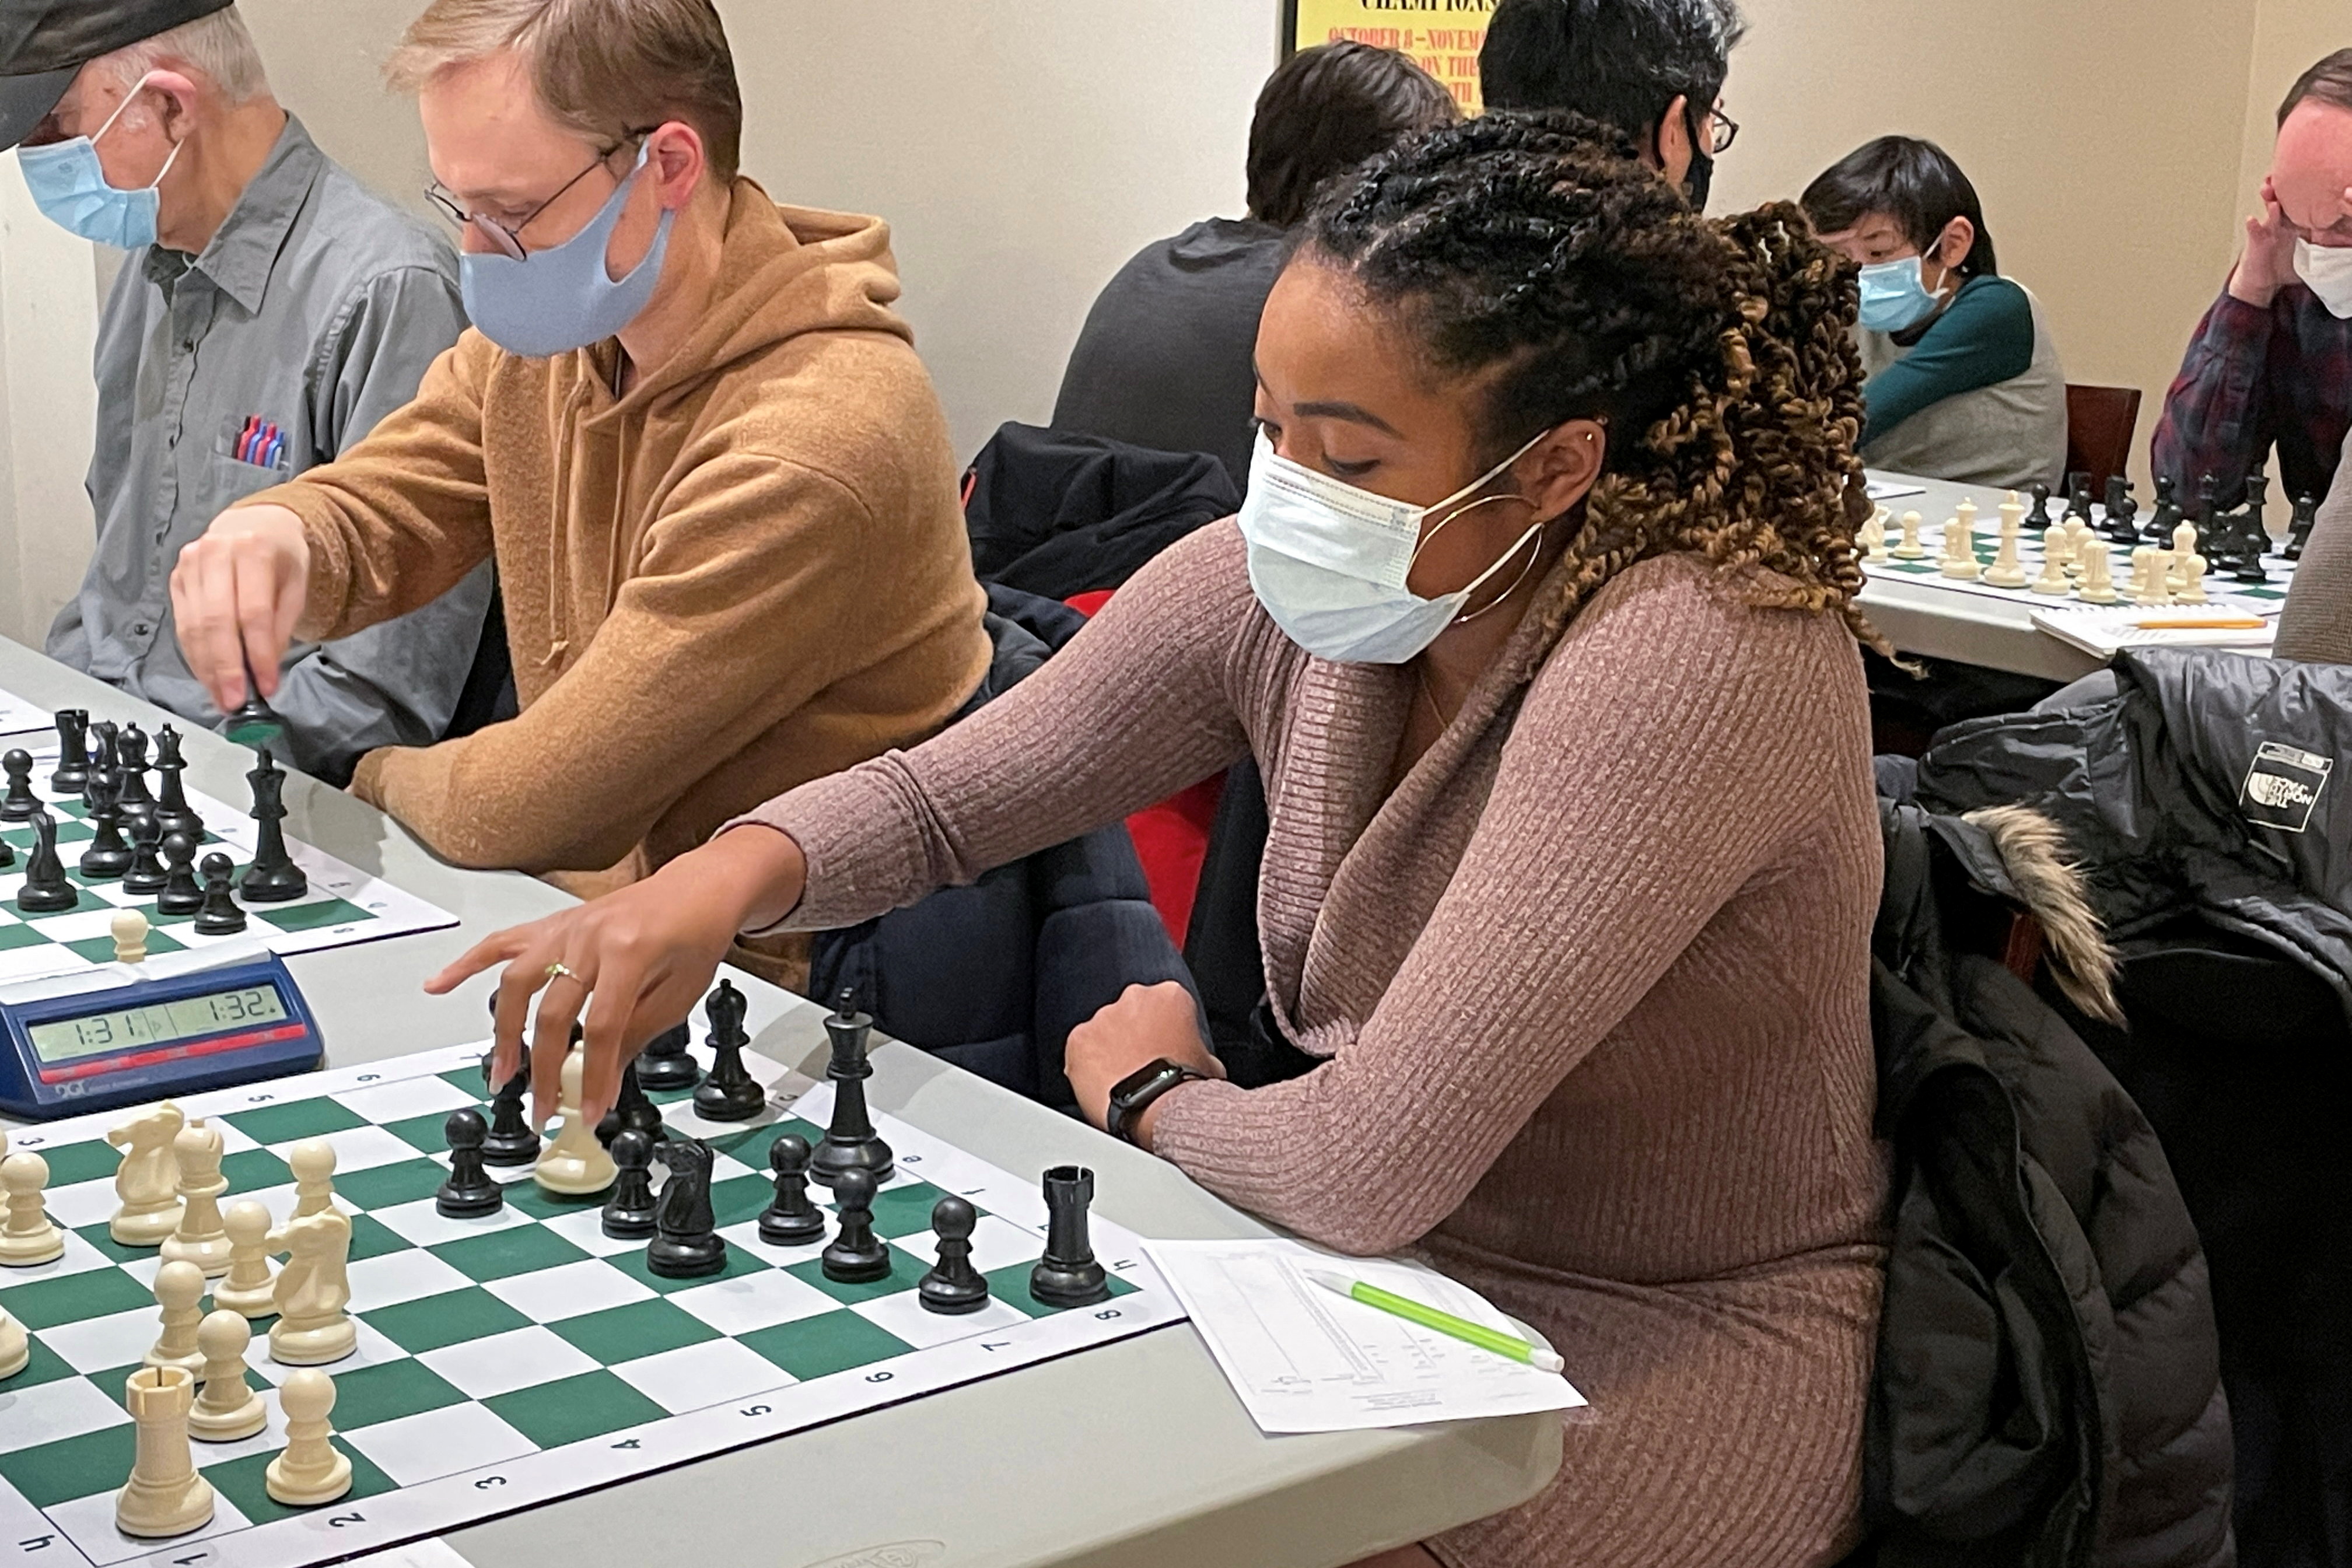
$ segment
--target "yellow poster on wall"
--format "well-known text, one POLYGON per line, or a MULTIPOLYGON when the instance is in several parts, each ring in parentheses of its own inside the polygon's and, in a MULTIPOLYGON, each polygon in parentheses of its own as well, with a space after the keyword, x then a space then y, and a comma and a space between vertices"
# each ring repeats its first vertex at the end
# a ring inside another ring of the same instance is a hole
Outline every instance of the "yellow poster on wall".
POLYGON ((1286 44, 1291 51, 1346 38, 1399 51, 1411 57, 1452 91, 1467 115, 1480 111, 1477 59, 1496 0, 1286 0, 1290 22, 1286 44))

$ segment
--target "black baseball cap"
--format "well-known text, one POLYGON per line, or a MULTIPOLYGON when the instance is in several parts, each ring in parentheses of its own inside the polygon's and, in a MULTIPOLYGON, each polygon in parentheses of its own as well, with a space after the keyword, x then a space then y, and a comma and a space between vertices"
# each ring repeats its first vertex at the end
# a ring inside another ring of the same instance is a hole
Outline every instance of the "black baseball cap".
POLYGON ((90 60, 226 8, 235 0, 0 0, 0 151, 16 146, 56 107, 81 67, 90 60))

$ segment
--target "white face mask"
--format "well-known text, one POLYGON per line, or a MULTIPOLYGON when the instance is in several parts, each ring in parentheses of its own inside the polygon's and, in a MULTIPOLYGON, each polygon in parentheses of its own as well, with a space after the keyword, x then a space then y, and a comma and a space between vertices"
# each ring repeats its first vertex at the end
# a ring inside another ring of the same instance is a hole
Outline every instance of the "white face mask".
MULTIPOLYGON (((1248 490, 1237 519, 1245 541, 1253 590, 1270 616, 1291 639, 1314 657, 1339 662, 1405 663, 1425 649, 1458 617, 1470 597, 1541 533, 1542 522, 1533 523, 1496 562, 1464 589, 1434 598, 1420 598, 1405 584, 1422 546, 1423 520, 1485 487, 1551 432, 1546 429, 1486 473, 1428 508, 1379 496, 1280 457, 1262 432, 1256 439, 1248 490)), ((1429 537, 1475 507, 1523 498, 1494 495, 1443 517, 1429 537)))
POLYGON ((2352 247, 2315 247, 2300 237, 2295 245, 2294 266, 2297 274, 2335 317, 2340 320, 2352 320, 2352 247))

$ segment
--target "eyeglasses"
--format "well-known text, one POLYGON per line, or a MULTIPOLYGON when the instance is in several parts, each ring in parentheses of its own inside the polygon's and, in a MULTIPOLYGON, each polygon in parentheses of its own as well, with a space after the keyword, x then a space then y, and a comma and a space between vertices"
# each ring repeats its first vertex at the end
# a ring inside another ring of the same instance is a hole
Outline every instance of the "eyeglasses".
POLYGON ((1735 142, 1740 127, 1717 106, 1709 112, 1711 126, 1711 153, 1718 156, 1728 151, 1735 142))
POLYGON ((446 219, 461 229, 470 226, 493 247, 512 260, 523 260, 528 254, 520 236, 532 222, 588 174, 609 163, 611 158, 650 132, 632 132, 630 137, 611 146, 512 226, 481 214, 467 211, 437 179, 429 184, 424 194, 446 219))

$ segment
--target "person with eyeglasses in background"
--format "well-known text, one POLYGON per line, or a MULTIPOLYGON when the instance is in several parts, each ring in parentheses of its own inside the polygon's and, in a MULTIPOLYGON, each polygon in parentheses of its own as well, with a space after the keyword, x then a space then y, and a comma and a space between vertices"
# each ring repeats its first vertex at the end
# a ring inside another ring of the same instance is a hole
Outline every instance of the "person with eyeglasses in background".
MULTIPOLYGON (((182 554, 172 588, 191 666, 226 704, 242 700, 245 660, 265 672, 289 636, 340 636, 427 601, 486 558, 498 558, 520 713, 463 740, 370 753, 352 786, 458 865, 525 869, 585 894, 643 877, 763 798, 929 735, 972 696, 992 656, 962 524, 946 419, 902 318, 887 226, 878 220, 781 205, 737 171, 742 110, 730 49, 711 0, 435 0, 408 28, 387 76, 418 95, 438 205, 459 225, 462 285, 473 328, 431 369, 416 399, 342 458, 224 514, 182 554)), ((771 980, 805 984, 806 942, 802 940, 738 955, 771 980)))
POLYGON ((1746 31, 1735 0, 1501 0, 1493 10, 1479 60, 1482 97, 1488 110, 1562 110, 1580 114, 1630 137, 1636 155, 1685 195, 1694 210, 1706 210, 1717 159, 1734 145, 1739 127, 1724 111, 1721 100, 1730 54, 1746 31))
MULTIPOLYGON (((15 146, 30 196, 45 215, 80 238, 130 252, 103 306, 97 340, 95 439, 86 483, 97 523, 93 552, 79 590, 58 615, 45 644, 49 657, 202 726, 218 727, 226 712, 181 656, 168 584, 178 552, 227 506, 341 454, 414 395, 427 367, 464 327, 455 256, 446 242, 331 161, 272 94, 251 33, 231 0, 25 0, 0 17, 0 147, 15 146)), ((284 731, 279 758, 339 784, 368 750, 439 741, 457 712, 492 595, 487 564, 394 619, 337 639, 284 644, 268 654, 268 677, 284 731)))

